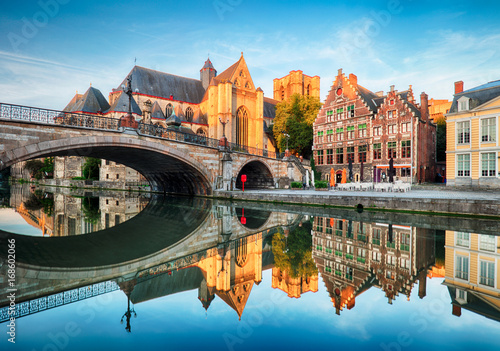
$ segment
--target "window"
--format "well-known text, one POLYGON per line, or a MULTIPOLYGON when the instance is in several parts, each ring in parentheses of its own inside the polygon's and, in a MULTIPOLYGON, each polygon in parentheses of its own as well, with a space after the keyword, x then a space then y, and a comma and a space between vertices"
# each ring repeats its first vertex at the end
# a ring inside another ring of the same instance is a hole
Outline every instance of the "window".
POLYGON ((396 158, 397 156, 397 152, 396 150, 397 146, 397 142, 388 142, 388 158, 396 158))
POLYGON ((355 116, 354 111, 354 109, 355 105, 350 105, 348 106, 347 107, 348 116, 350 117, 354 117, 355 116))
POLYGON ((410 251, 410 234, 408 233, 401 233, 401 237, 400 250, 405 251, 410 251))
POLYGON ((374 153, 373 156, 374 160, 381 159, 382 157, 382 150, 381 143, 376 143, 378 144, 373 144, 374 153))
POLYGON ((470 154, 458 154, 457 157, 457 176, 460 177, 469 177, 470 175, 470 154))
POLYGON ((367 137, 367 125, 365 124, 361 124, 359 125, 358 126, 358 137, 361 138, 367 137))
POLYGON ((407 177, 411 176, 411 168, 401 168, 401 176, 403 177, 407 177))
POLYGON ((343 108, 339 108, 336 110, 337 114, 337 120, 341 120, 343 118, 344 114, 344 110, 343 108))
POLYGON ((380 262, 381 258, 381 253, 377 251, 373 251, 372 254, 372 261, 379 262, 380 262))
POLYGON ((396 114, 395 111, 388 111, 388 117, 389 119, 396 118, 396 114))
POLYGON ((456 256, 455 267, 455 277, 460 279, 467 280, 468 280, 469 262, 469 257, 467 256, 458 255, 456 256))
POLYGON ((492 287, 494 287, 495 266, 494 262, 480 260, 480 284, 492 287))
POLYGON ((166 110, 166 116, 167 118, 171 116, 173 112, 174 111, 173 106, 170 102, 168 105, 167 103, 166 110))
POLYGON ((317 153, 317 163, 318 165, 322 165, 323 163, 323 150, 318 150, 317 153))
POLYGON ((480 241, 479 246, 480 250, 495 252, 496 250, 496 236, 490 235, 480 235, 480 241))
POLYGON ((481 156, 481 175, 484 177, 494 177, 496 174, 496 153, 494 152, 492 153, 482 153, 481 156))
POLYGON ((119 179, 119 174, 116 174, 116 179, 119 179))
POLYGON ((342 164, 344 163, 343 154, 343 148, 337 148, 336 151, 336 163, 338 164, 342 164))
POLYGON ((465 97, 461 97, 458 101, 458 110, 459 112, 463 111, 467 111, 469 108, 469 98, 465 97))
POLYGON ((380 245, 381 235, 381 229, 373 229, 372 239, 372 243, 376 245, 380 245))
POLYGON ((376 136, 380 136, 381 134, 381 128, 380 126, 378 127, 374 127, 373 130, 373 135, 376 136))
POLYGON ((338 141, 342 141, 343 139, 343 132, 344 132, 343 128, 337 128, 336 131, 336 137, 337 135, 336 140, 338 141))
POLYGON ((457 143, 460 144, 469 144, 470 142, 470 121, 465 121, 463 122, 457 122, 457 143))
POLYGON ((327 158, 327 164, 333 164, 333 149, 328 149, 326 150, 327 158))
POLYGON ((364 146, 359 146, 358 149, 358 153, 359 161, 361 164, 361 162, 365 163, 367 159, 367 147, 366 145, 364 146))
POLYGON ((348 163, 350 159, 353 163, 354 161, 354 147, 347 147, 347 161, 348 163))
POLYGON ((397 260, 397 258, 395 256, 391 255, 387 254, 389 255, 386 255, 386 262, 387 264, 392 266, 396 266, 397 260))
POLYGON ((396 124, 392 124, 388 126, 388 134, 396 134, 397 132, 397 126, 396 124))
POLYGON ((405 122, 407 123, 401 123, 401 132, 404 133, 410 132, 411 130, 410 122, 405 122))
POLYGON ((491 118, 481 119, 481 141, 484 142, 495 142, 496 140, 496 117, 491 118))
POLYGON ((355 127, 353 126, 347 126, 347 139, 354 139, 355 137, 355 127))
POLYGON ((194 113, 191 107, 187 107, 185 114, 186 119, 188 122, 192 122, 194 113))
MULTIPOLYGON (((236 112, 236 143, 240 145, 248 145, 248 122, 249 118, 248 113, 245 107, 241 106, 236 112)), ((321 141, 319 142, 322 142, 322 138, 321 141)))
POLYGON ((409 158, 411 155, 411 140, 401 141, 401 148, 402 158, 409 158))
POLYGON ((456 246, 460 246, 464 247, 469 248, 470 240, 470 235, 469 233, 461 232, 456 232, 456 246))
POLYGON ((115 215, 115 225, 116 225, 120 224, 120 215, 115 215))
POLYGON ((323 232, 324 219, 326 218, 321 217, 319 218, 317 218, 317 226, 316 231, 321 232, 323 232))

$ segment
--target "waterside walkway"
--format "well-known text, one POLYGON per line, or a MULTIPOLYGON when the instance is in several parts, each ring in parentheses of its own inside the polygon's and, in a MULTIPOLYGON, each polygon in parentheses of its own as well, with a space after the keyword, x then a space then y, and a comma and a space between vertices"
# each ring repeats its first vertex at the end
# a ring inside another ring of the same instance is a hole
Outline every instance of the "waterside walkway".
POLYGON ((238 200, 242 200, 296 204, 302 204, 353 208, 354 207, 365 210, 383 210, 412 211, 425 213, 444 214, 476 215, 500 217, 500 190, 472 190, 446 187, 441 185, 417 185, 407 192, 346 191, 338 190, 318 191, 313 189, 305 190, 272 189, 266 190, 252 190, 227 192, 223 191, 216 191, 213 196, 238 200))

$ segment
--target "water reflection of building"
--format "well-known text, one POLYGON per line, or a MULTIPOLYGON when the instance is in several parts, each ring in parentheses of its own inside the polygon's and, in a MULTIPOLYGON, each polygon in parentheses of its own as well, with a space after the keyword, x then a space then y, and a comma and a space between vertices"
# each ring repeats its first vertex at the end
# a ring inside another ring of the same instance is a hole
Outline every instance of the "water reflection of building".
POLYGON ((310 292, 318 292, 318 276, 297 277, 293 277, 288 270, 283 270, 275 266, 272 270, 272 288, 279 289, 287 293, 290 298, 300 298, 303 293, 310 292))
POLYGON ((426 294, 426 279, 427 271, 434 262, 434 254, 435 246, 433 236, 426 235, 429 230, 420 228, 374 223, 368 223, 332 218, 315 217, 312 233, 313 237, 313 256, 328 291, 337 314, 345 308, 350 309, 354 307, 356 297, 374 285, 383 290, 390 304, 400 294, 406 295, 409 300, 414 283, 419 280, 419 297, 423 298, 426 294))
POLYGON ((134 285, 132 289, 128 285, 131 301, 136 304, 156 298, 169 295, 188 290, 198 289, 198 298, 206 311, 216 296, 237 312, 240 320, 254 284, 260 284, 262 277, 263 255, 263 246, 262 233, 258 233, 230 242, 222 243, 216 248, 211 249, 204 253, 202 258, 183 268, 171 269, 165 269, 160 275, 155 271, 154 275, 145 279, 141 277, 133 281, 134 285))
POLYGON ((462 308, 495 320, 500 321, 500 288, 498 266, 500 262, 500 254, 498 246, 498 240, 497 236, 454 231, 446 231, 446 238, 445 255, 446 259, 445 280, 443 284, 447 286, 452 302, 452 313, 456 316, 461 316, 462 308))
POLYGON ((119 193, 112 197, 85 197, 71 196, 59 193, 52 194, 41 191, 34 192, 27 187, 15 186, 11 188, 10 206, 16 210, 27 223, 41 230, 44 236, 70 236, 90 233, 115 226, 128 220, 143 210, 149 200, 144 197, 127 197, 123 194, 119 193), (37 206, 32 206, 35 201, 37 206), (48 201, 52 203, 48 206, 48 201))
POLYGON ((115 196, 111 197, 99 197, 99 208, 101 213, 100 222, 100 229, 106 229, 115 226, 128 220, 136 215, 144 209, 148 202, 147 198, 139 197, 122 197, 115 196))

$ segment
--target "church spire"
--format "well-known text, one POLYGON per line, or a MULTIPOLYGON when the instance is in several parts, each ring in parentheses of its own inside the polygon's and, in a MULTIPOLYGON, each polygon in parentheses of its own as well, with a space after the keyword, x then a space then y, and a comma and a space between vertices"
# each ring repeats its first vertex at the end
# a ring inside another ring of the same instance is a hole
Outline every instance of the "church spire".
POLYGON ((200 71, 200 79, 202 82, 203 88, 206 90, 208 87, 212 78, 216 76, 217 76, 217 72, 214 67, 209 57, 207 59, 204 64, 204 65, 200 71))

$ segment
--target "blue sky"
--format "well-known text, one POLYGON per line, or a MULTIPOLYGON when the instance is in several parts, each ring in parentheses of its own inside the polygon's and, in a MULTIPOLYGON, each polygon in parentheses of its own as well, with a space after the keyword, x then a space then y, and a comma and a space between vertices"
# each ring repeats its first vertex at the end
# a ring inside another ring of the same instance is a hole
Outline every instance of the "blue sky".
POLYGON ((255 85, 262 87, 266 96, 272 97, 273 78, 285 76, 291 70, 303 70, 305 74, 321 76, 321 100, 325 99, 338 69, 343 68, 345 73, 356 73, 360 84, 373 91, 386 90, 395 83, 397 90, 405 90, 411 84, 416 95, 425 90, 432 98, 452 98, 454 81, 464 80, 466 89, 500 78, 500 23, 497 18, 500 6, 496 1, 426 1, 404 0, 344 2, 340 1, 209 0, 205 1, 112 1, 41 0, 3 3, 0 15, 0 101, 49 108, 62 109, 78 90, 83 93, 91 83, 107 96, 111 89, 117 87, 133 66, 136 57, 138 65, 191 78, 199 78, 199 71, 209 54, 216 69, 221 72, 238 60, 243 51, 255 85))

